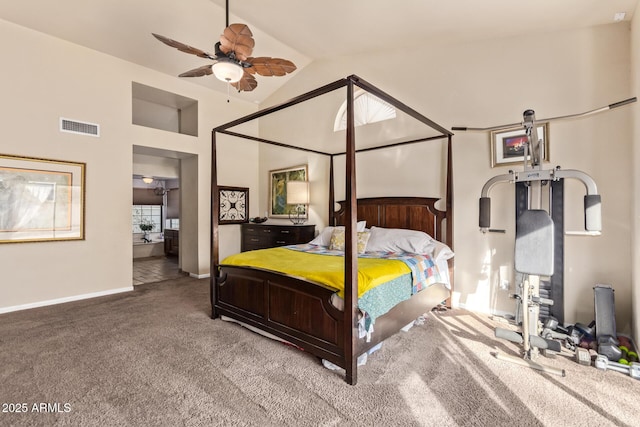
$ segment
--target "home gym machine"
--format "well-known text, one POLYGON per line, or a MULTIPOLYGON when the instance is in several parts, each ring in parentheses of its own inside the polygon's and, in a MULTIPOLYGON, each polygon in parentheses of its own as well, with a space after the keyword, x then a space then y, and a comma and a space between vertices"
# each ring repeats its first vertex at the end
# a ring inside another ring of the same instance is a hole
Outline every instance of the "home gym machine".
POLYGON ((620 107, 636 101, 636 97, 583 113, 546 119, 537 121, 533 110, 525 110, 522 122, 486 128, 452 127, 453 131, 495 131, 522 128, 523 132, 519 139, 522 143, 523 159, 523 170, 495 176, 484 184, 479 201, 479 224, 481 232, 504 231, 492 229, 490 219, 491 201, 489 193, 497 183, 516 184, 516 227, 514 267, 521 279, 518 286, 516 318, 521 317, 521 332, 496 327, 495 335, 499 338, 522 344, 522 358, 496 353, 494 357, 550 373, 565 376, 564 370, 549 367, 536 362, 540 350, 562 351, 560 342, 541 336, 540 307, 554 304, 548 293, 541 295, 540 290, 541 277, 552 278, 557 267, 562 271, 563 247, 563 183, 565 179, 576 179, 584 184, 586 191, 584 198, 584 226, 586 234, 597 235, 601 233, 601 200, 595 181, 587 174, 578 170, 563 170, 558 166, 551 169, 542 169, 545 145, 538 134, 539 123, 583 117, 620 107), (547 211, 544 201, 548 193, 547 211))

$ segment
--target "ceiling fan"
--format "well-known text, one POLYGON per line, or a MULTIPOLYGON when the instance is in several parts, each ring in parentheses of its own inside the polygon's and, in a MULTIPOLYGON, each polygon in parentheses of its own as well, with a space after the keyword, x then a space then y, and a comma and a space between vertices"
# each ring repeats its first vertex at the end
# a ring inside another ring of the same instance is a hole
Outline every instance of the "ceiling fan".
POLYGON ((250 57, 255 43, 252 32, 246 24, 236 23, 229 25, 229 0, 226 1, 226 26, 219 40, 215 45, 214 55, 209 53, 163 36, 153 33, 153 36, 162 42, 181 51, 214 61, 213 64, 205 65, 182 73, 178 77, 198 77, 213 74, 220 80, 227 82, 239 91, 251 91, 257 87, 257 82, 253 74, 264 76, 283 76, 296 70, 296 66, 290 61, 285 59, 269 57, 250 57))

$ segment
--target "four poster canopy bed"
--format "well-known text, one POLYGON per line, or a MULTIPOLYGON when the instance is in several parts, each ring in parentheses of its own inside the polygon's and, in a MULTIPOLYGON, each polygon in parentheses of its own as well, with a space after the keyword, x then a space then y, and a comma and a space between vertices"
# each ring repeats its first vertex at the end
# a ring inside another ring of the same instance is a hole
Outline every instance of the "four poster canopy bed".
POLYGON ((452 290, 453 254, 453 226, 451 141, 452 133, 357 76, 352 75, 277 105, 214 128, 212 132, 212 184, 211 293, 212 317, 235 321, 258 332, 292 344, 345 370, 345 379, 350 385, 357 382, 358 358, 372 351, 382 342, 449 297, 452 290), (262 143, 329 157, 328 225, 310 244, 249 251, 220 260, 219 233, 218 175, 216 141, 219 133, 262 143), (388 197, 358 198, 356 192, 356 153, 436 141, 446 141, 446 160, 445 199, 426 197, 388 197), (301 104, 339 89, 346 89, 346 123, 344 148, 334 152, 234 132, 229 129, 301 104), (420 125, 422 134, 375 143, 364 148, 357 147, 354 112, 354 87, 366 91, 420 125), (337 211, 334 188, 334 159, 345 155, 345 197, 337 211), (435 207, 438 202, 445 210, 435 207))

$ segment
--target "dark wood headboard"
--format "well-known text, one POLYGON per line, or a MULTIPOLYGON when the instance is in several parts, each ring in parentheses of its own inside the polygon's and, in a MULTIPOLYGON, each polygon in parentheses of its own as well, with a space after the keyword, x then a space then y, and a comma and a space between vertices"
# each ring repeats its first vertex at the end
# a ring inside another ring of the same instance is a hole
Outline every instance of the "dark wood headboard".
MULTIPOLYGON (((375 226, 389 228, 402 228, 422 231, 427 233, 436 239, 450 246, 451 244, 445 233, 446 228, 444 224, 446 217, 446 212, 436 209, 435 204, 441 199, 437 198, 411 197, 379 197, 357 199, 357 219, 367 221, 367 227, 375 226)), ((340 209, 333 214, 333 225, 344 225, 344 219, 346 215, 346 201, 339 201, 340 209)))

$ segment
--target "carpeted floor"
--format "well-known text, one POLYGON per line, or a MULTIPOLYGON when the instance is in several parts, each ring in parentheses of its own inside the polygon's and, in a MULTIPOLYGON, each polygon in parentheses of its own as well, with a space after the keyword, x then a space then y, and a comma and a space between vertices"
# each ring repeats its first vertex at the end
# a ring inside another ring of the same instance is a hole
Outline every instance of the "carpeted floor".
POLYGON ((496 322, 485 316, 459 310, 427 314, 424 323, 389 339, 359 372, 357 386, 346 385, 340 373, 327 370, 315 358, 283 344, 262 337, 234 324, 210 319, 208 281, 186 277, 137 287, 134 292, 0 315, 0 425, 149 426, 371 426, 375 425, 394 426, 581 426, 636 425, 640 419, 640 382, 618 372, 604 372, 577 364, 567 355, 549 359, 541 358, 540 363, 567 370, 567 377, 555 376, 496 359, 491 352, 518 355, 516 345, 492 337, 496 322))

